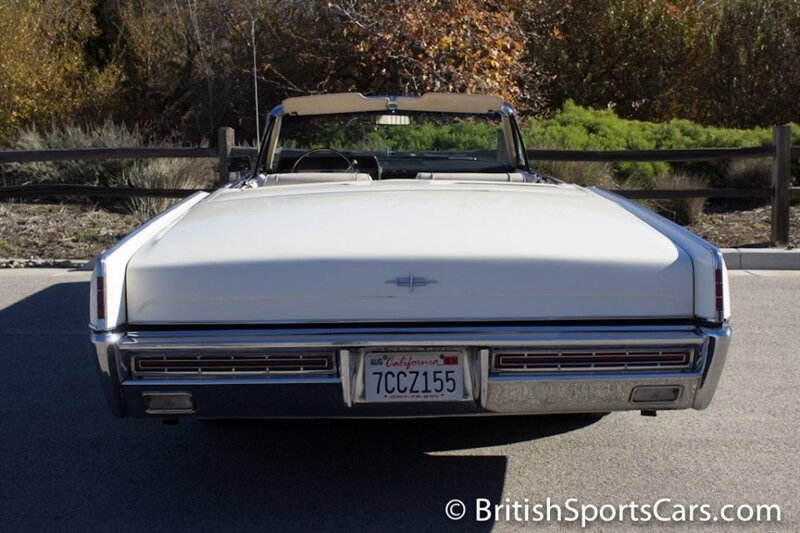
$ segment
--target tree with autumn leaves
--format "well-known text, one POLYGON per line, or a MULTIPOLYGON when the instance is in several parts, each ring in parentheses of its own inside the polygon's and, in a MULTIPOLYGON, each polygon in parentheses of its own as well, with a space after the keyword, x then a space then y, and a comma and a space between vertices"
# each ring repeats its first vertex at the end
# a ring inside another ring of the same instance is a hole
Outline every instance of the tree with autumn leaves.
POLYGON ((263 108, 291 95, 336 91, 359 91, 369 94, 416 94, 428 91, 498 93, 527 113, 547 113, 572 100, 581 105, 614 109, 620 116, 648 120, 687 118, 707 124, 747 127, 799 120, 800 111, 800 0, 242 0, 4 0, 0 7, 0 143, 8 143, 20 127, 34 123, 42 127, 70 122, 80 125, 111 119, 133 125, 155 139, 174 137, 191 143, 212 137, 219 126, 234 125, 244 138, 254 138, 254 77, 263 108))
POLYGON ((36 122, 46 127, 52 123, 65 121, 78 114, 96 114, 104 105, 118 83, 118 71, 112 66, 101 70, 87 58, 86 46, 99 32, 92 11, 93 2, 89 0, 3 0, 0 4, 0 142, 22 125, 36 122))
POLYGON ((340 90, 366 89, 371 92, 419 94, 429 91, 462 92, 498 94, 518 104, 531 105, 540 100, 537 91, 540 81, 525 56, 526 36, 514 12, 507 9, 508 2, 492 0, 467 0, 416 2, 390 2, 378 0, 369 0, 362 2, 328 2, 325 7, 331 20, 327 41, 335 44, 327 58, 332 71, 340 75, 323 80, 325 87, 340 90))

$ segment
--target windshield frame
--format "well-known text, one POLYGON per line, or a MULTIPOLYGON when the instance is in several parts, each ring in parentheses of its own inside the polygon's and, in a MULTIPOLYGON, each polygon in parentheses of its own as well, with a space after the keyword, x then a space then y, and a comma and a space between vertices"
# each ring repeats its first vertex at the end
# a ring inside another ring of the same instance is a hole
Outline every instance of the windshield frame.
MULTIPOLYGON (((494 113, 499 114, 501 127, 498 131, 502 131, 508 154, 508 160, 503 162, 508 164, 511 169, 529 171, 528 162, 521 136, 515 117, 515 112, 509 104, 503 103, 494 109, 486 109, 482 114, 472 109, 461 113, 453 104, 470 97, 490 99, 495 97, 483 97, 479 95, 450 95, 431 93, 418 97, 365 97, 356 93, 351 93, 352 98, 358 97, 367 103, 364 108, 340 110, 334 109, 321 109, 316 112, 284 113, 284 103, 275 106, 268 115, 268 126, 261 141, 259 152, 254 170, 256 175, 260 172, 269 173, 275 166, 275 159, 284 116, 318 116, 334 114, 374 114, 377 108, 385 109, 386 114, 398 113, 412 115, 416 112, 441 113, 451 115, 473 116, 494 113), (437 97, 440 108, 422 108, 426 98, 437 97)), ((322 97, 321 96, 304 97, 309 100, 322 97)), ((304 96, 288 100, 303 100, 304 96)), ((344 95, 330 95, 340 97, 344 95)))

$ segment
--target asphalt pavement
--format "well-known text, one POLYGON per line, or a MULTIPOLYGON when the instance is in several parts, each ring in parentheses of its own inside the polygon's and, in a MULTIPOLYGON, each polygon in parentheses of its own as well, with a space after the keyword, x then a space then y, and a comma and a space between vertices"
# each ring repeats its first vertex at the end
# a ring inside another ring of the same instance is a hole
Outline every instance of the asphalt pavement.
MULTIPOLYGON (((731 274, 734 337, 723 378, 712 406, 706 411, 665 412, 653 419, 633 412, 612 414, 600 420, 565 417, 511 417, 474 419, 363 421, 253 421, 207 424, 190 420, 170 427, 151 420, 113 419, 104 402, 87 338, 88 273, 51 269, 0 270, 0 531, 399 531, 580 530, 577 522, 516 522, 501 509, 499 520, 475 521, 478 506, 518 502, 518 510, 541 503, 562 504, 562 519, 575 517, 567 508, 610 505, 605 514, 627 504, 647 505, 669 498, 661 516, 672 514, 671 505, 706 504, 713 514, 724 505, 772 504, 781 506, 782 522, 765 524, 711 522, 700 525, 709 530, 799 531, 800 527, 800 272, 737 271, 731 274), (467 515, 456 522, 445 517, 445 505, 454 498, 463 501, 467 515)), ((634 523, 629 509, 621 521, 591 523, 589 530, 689 530, 692 523, 634 523)))

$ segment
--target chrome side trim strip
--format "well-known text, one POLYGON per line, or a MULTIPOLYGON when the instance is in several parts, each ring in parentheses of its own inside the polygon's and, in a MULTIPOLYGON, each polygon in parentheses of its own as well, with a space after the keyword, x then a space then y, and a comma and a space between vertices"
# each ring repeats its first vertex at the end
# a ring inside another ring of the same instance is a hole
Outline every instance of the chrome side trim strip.
POLYGON ((577 328, 558 330, 543 327, 511 328, 384 328, 378 331, 364 329, 360 330, 240 330, 179 331, 173 332, 133 331, 121 337, 119 346, 121 350, 149 351, 154 350, 257 348, 262 347, 278 348, 365 347, 463 346, 479 346, 483 345, 521 347, 553 346, 570 347, 593 346, 625 347, 632 346, 700 346, 704 342, 696 327, 669 327, 654 330, 613 328, 581 330, 577 328))

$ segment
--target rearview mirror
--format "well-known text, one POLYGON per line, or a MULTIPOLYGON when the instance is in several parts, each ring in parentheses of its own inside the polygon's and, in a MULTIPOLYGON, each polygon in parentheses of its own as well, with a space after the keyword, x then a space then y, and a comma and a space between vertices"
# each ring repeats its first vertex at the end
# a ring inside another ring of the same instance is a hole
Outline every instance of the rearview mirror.
POLYGON ((410 117, 407 115, 380 115, 374 118, 377 125, 410 125, 410 117))

